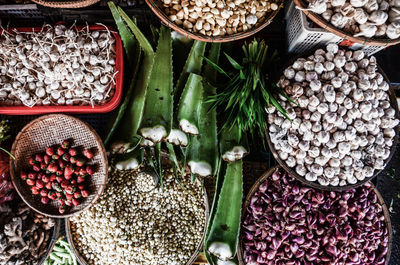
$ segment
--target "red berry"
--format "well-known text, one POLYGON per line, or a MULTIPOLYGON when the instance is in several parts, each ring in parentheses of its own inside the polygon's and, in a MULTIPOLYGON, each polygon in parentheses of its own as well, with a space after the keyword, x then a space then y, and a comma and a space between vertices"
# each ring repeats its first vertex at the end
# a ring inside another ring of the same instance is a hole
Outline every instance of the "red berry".
POLYGON ((60 161, 59 159, 58 164, 61 169, 64 169, 66 166, 67 165, 65 161, 61 160, 60 161))
POLYGON ((78 185, 79 190, 83 190, 85 187, 85 185, 81 184, 82 185, 78 185))
POLYGON ((66 210, 66 207, 64 206, 60 206, 58 209, 58 210, 60 214, 64 214, 66 210))
POLYGON ((87 166, 86 167, 86 171, 89 175, 93 175, 95 173, 93 168, 89 165, 87 166))
POLYGON ((57 198, 60 198, 64 195, 60 192, 57 192, 55 193, 57 198))
POLYGON ((70 176, 65 176, 65 179, 69 180, 74 176, 72 175, 68 175, 70 176))
POLYGON ((64 140, 61 145, 62 148, 67 149, 70 147, 70 142, 68 140, 64 140))
POLYGON ((76 199, 72 199, 72 202, 74 206, 77 206, 81 203, 76 199))
POLYGON ((75 164, 76 164, 77 160, 77 157, 73 157, 73 155, 70 159, 70 163, 75 164))
POLYGON ((49 166, 48 164, 47 170, 52 173, 53 173, 57 172, 58 168, 57 164, 54 162, 52 162, 49 166))
POLYGON ((47 197, 51 200, 55 200, 57 198, 56 193, 55 193, 51 191, 49 192, 47 197))
POLYGON ((53 183, 49 182, 47 184, 46 182, 45 188, 48 190, 52 190, 52 184, 53 183))
POLYGON ((83 154, 86 158, 91 159, 93 158, 93 152, 89 149, 85 149, 83 152, 83 154))
POLYGON ((26 182, 29 186, 31 186, 35 185, 35 181, 31 179, 27 179, 26 182))
POLYGON ((65 189, 66 194, 73 194, 75 192, 76 188, 74 186, 70 185, 68 185, 65 189))
POLYGON ((64 172, 64 176, 71 176, 74 172, 74 166, 72 165, 67 165, 69 166, 65 167, 64 172))
POLYGON ((50 177, 46 175, 43 175, 41 180, 45 183, 51 182, 50 181, 50 177))
POLYGON ((77 199, 81 197, 82 196, 80 191, 77 191, 73 194, 75 199, 77 199))
POLYGON ((79 175, 79 174, 81 167, 75 167, 74 172, 74 174, 79 175))
POLYGON ((65 205, 65 199, 61 198, 60 197, 57 201, 61 206, 65 205))
POLYGON ((43 162, 43 156, 40 154, 36 154, 34 157, 34 159, 35 161, 41 163, 39 162, 43 162))
POLYGON ((40 165, 40 169, 42 170, 46 169, 47 164, 43 162, 41 162, 40 165))
POLYGON ((74 179, 73 179, 70 181, 73 186, 76 186, 77 185, 77 181, 74 179))
POLYGON ((29 158, 29 162, 28 160, 29 165, 34 165, 35 163, 35 161, 33 157, 29 158))
POLYGON ((32 168, 34 171, 39 172, 41 170, 40 166, 36 165, 33 165, 32 168))
POLYGON ((65 180, 64 179, 62 176, 56 176, 56 180, 59 184, 60 183, 65 180))
POLYGON ((66 153, 62 156, 62 159, 67 162, 69 162, 71 157, 70 154, 66 153))
POLYGON ((51 156, 50 156, 46 154, 47 155, 44 155, 43 163, 44 162, 47 166, 51 161, 51 156))
POLYGON ((54 154, 53 156, 52 154, 52 159, 55 160, 59 159, 60 156, 56 154, 54 154))
POLYGON ((48 196, 48 191, 44 189, 43 188, 40 192, 40 194, 43 198, 44 197, 48 196))
POLYGON ((51 182, 56 181, 57 177, 55 174, 51 174, 53 175, 50 175, 50 181, 53 181, 51 182))
POLYGON ((62 190, 62 188, 61 188, 59 183, 52 183, 52 186, 53 190, 58 191, 56 192, 61 192, 62 190))
POLYGON ((48 204, 49 202, 49 198, 47 197, 43 197, 42 196, 41 201, 43 204, 48 204))
POLYGON ((54 155, 54 148, 52 147, 47 147, 46 150, 46 155, 50 156, 54 155))
POLYGON ((34 186, 31 188, 32 194, 36 195, 40 193, 40 189, 37 187, 34 186))
POLYGON ((65 189, 69 184, 70 183, 66 180, 65 180, 61 182, 61 187, 65 189))
POLYGON ((68 151, 71 156, 73 157, 77 155, 77 151, 76 148, 70 148, 68 151))
POLYGON ((84 197, 85 198, 89 196, 89 192, 86 190, 81 190, 81 194, 83 198, 84 197))
POLYGON ((35 183, 36 187, 37 187, 41 189, 43 188, 45 184, 44 184, 42 180, 38 179, 37 181, 36 179, 36 185, 35 183))
POLYGON ((67 200, 72 200, 73 198, 73 194, 66 193, 65 196, 67 200))
POLYGON ((77 179, 77 183, 79 184, 84 182, 85 180, 84 176, 78 176, 77 179))
POLYGON ((24 172, 22 171, 20 174, 20 176, 22 180, 26 180, 28 177, 28 175, 24 172))
POLYGON ((61 170, 57 170, 56 175, 58 176, 62 176, 63 175, 63 171, 61 170))
POLYGON ((81 167, 86 163, 86 159, 82 158, 80 158, 76 161, 76 165, 79 167, 81 167))
POLYGON ((33 172, 31 172, 28 174, 28 178, 34 180, 37 178, 37 173, 33 172))
POLYGON ((65 152, 65 150, 61 147, 60 146, 57 150, 57 154, 58 156, 62 156, 65 152))
POLYGON ((70 199, 65 200, 65 205, 70 206, 72 206, 72 198, 70 199))

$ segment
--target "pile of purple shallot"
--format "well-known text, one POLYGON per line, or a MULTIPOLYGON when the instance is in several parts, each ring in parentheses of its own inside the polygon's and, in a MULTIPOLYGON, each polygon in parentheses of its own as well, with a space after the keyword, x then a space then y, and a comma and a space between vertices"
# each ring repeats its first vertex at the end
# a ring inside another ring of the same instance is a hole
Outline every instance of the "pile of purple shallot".
POLYGON ((365 264, 385 264, 389 244, 388 229, 384 220, 383 208, 379 203, 375 192, 370 184, 366 184, 360 188, 339 192, 319 191, 305 186, 281 170, 277 170, 266 181, 262 183, 254 194, 246 211, 242 231, 243 253, 245 264, 252 265, 260 264, 279 265, 344 264, 348 265, 365 264))

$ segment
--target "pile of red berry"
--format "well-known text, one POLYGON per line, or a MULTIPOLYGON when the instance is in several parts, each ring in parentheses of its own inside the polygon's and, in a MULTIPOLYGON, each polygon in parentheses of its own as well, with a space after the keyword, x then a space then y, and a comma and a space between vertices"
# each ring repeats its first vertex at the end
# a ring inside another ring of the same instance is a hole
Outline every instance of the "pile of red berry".
POLYGON ((78 149, 71 147, 71 141, 64 140, 60 146, 55 146, 47 147, 44 153, 36 154, 28 160, 31 168, 26 172, 21 172, 21 177, 31 188, 32 194, 40 195, 42 204, 48 204, 51 200, 55 200, 59 206, 59 211, 62 215, 66 210, 66 206, 79 206, 81 197, 88 197, 90 193, 87 189, 87 178, 94 174, 94 170, 92 166, 87 164, 93 157, 93 152, 89 149, 84 150, 81 155, 77 150, 78 149))

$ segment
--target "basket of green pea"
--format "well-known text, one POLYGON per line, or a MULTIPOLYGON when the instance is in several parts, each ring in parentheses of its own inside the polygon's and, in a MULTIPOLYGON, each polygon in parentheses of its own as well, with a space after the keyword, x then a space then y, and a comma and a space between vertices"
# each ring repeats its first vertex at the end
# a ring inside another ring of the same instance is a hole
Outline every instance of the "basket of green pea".
POLYGON ((55 244, 53 250, 49 256, 44 263, 44 265, 78 265, 77 259, 76 258, 71 250, 71 249, 67 241, 66 241, 61 237, 55 244))

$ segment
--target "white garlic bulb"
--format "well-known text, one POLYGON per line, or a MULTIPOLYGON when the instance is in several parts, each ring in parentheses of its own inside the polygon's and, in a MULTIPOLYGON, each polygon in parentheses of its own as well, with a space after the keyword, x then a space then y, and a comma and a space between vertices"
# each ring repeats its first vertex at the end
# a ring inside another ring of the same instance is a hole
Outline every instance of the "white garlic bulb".
POLYGON ((377 25, 381 25, 385 23, 388 18, 388 14, 384 11, 380 10, 375 10, 377 11, 374 11, 369 15, 368 20, 373 23, 371 24, 377 25))
POLYGON ((391 39, 396 39, 400 37, 400 20, 398 20, 389 24, 386 31, 386 35, 391 39))
POLYGON ((369 38, 374 36, 377 30, 377 26, 373 24, 367 22, 363 24, 362 24, 359 26, 360 32, 356 34, 354 34, 355 37, 364 36, 369 38))

